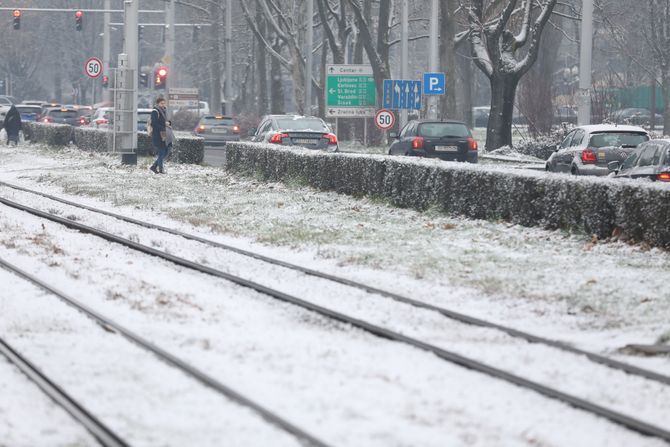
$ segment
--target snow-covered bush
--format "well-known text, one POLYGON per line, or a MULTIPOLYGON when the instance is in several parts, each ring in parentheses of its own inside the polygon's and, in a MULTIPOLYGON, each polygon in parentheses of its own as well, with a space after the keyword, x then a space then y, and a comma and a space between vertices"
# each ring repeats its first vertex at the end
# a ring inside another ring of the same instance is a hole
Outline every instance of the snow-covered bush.
POLYGON ((480 219, 503 220, 526 226, 540 226, 551 229, 562 229, 606 238, 614 236, 670 249, 670 188, 654 184, 612 179, 578 177, 464 164, 448 163, 427 159, 339 153, 334 154, 278 146, 231 142, 227 144, 226 170, 252 175, 271 181, 297 180, 316 188, 354 195, 364 195, 386 199, 394 205, 422 210, 429 208, 439 209, 447 213, 480 219))
POLYGON ((175 132, 175 141, 171 157, 173 161, 180 163, 191 164, 200 164, 204 159, 204 138, 194 136, 186 132, 175 132))
POLYGON ((22 126, 25 137, 28 140, 35 143, 42 143, 51 146, 67 146, 73 138, 73 131, 71 126, 63 124, 41 123, 37 122, 25 122, 22 126))

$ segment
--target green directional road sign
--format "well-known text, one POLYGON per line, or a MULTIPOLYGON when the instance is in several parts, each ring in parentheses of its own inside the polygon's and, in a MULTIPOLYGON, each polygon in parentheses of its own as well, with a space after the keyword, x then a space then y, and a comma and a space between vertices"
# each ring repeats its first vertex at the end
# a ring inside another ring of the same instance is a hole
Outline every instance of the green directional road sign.
POLYGON ((376 86, 371 66, 366 65, 326 65, 326 115, 333 117, 359 117, 374 116, 376 109, 376 86))

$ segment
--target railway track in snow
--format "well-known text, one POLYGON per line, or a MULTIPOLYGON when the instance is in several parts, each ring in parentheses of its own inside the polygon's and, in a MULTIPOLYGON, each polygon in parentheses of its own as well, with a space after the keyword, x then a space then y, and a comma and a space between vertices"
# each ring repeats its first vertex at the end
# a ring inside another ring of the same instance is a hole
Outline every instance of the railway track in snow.
MULTIPOLYGON (((102 330, 112 331, 144 350, 169 366, 178 370, 206 387, 228 399, 252 410, 267 422, 295 437, 301 445, 317 447, 328 447, 327 443, 321 440, 259 403, 247 397, 233 388, 219 381, 205 372, 132 331, 116 321, 91 308, 75 298, 26 271, 1 258, 0 267, 56 297, 100 325, 102 330)), ((51 380, 24 356, 19 353, 0 337, 0 355, 3 355, 43 391, 50 398, 70 414, 105 447, 127 447, 131 445, 111 430, 65 391, 51 380)))
MULTIPOLYGON (((551 386, 545 385, 475 359, 443 348, 437 345, 367 321, 276 289, 198 262, 183 258, 108 232, 20 204, 0 197, 0 203, 76 230, 96 236, 147 255, 154 256, 191 270, 230 281, 268 296, 365 331, 379 337, 406 344, 431 353, 446 361, 511 383, 607 419, 625 427, 648 436, 657 437, 670 442, 670 430, 598 404, 551 386)), ((586 358, 601 367, 622 371, 629 375, 656 382, 665 386, 670 385, 670 377, 567 345, 559 341, 536 336, 510 327, 500 325, 346 279, 282 261, 168 228, 87 206, 32 190, 0 182, 0 185, 94 213, 148 229, 158 231, 212 247, 226 250, 305 275, 340 284, 346 287, 362 290, 374 297, 388 299, 423 310, 436 312, 443 316, 467 325, 495 330, 534 344, 542 344, 573 355, 586 358)))

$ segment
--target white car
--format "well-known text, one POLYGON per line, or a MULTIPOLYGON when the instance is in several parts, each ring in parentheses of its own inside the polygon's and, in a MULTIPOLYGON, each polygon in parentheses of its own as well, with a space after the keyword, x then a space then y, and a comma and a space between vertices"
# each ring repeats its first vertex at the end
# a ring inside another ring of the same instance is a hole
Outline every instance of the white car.
POLYGON ((208 103, 205 101, 199 101, 199 108, 187 108, 186 110, 189 112, 197 114, 201 117, 208 115, 210 115, 210 109, 208 103))
POLYGON ((113 113, 114 109, 111 107, 102 107, 97 109, 93 115, 90 120, 90 127, 101 129, 110 129, 113 118, 113 113))
POLYGON ((648 132, 641 127, 620 125, 601 125, 590 125, 578 127, 571 130, 547 161, 546 170, 552 172, 563 172, 575 175, 587 175, 604 176, 610 173, 608 166, 610 162, 617 161, 621 163, 631 154, 638 145, 650 139, 648 132))

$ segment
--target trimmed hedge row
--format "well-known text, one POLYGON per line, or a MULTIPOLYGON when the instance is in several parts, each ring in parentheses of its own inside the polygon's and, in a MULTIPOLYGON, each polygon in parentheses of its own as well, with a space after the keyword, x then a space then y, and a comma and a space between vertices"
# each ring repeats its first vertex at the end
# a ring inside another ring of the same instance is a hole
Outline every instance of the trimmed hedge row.
MULTIPOLYGON (((82 150, 94 152, 108 152, 112 146, 112 135, 110 131, 85 127, 72 128, 71 126, 59 124, 35 123, 24 123, 23 127, 25 138, 33 142, 46 144, 52 146, 67 146, 70 141, 74 141, 75 145, 82 150)), ((198 164, 204 160, 204 139, 193 136, 186 132, 175 132, 175 140, 171 156, 172 160, 179 163, 198 164)), ((144 132, 138 132, 138 156, 156 155, 149 134, 144 132)))
POLYGON ((21 124, 25 139, 37 143, 41 143, 53 146, 67 146, 73 139, 73 129, 70 125, 47 123, 25 122, 21 124))
POLYGON ((227 144, 226 169, 233 172, 259 176, 268 181, 300 180, 315 188, 353 195, 364 195, 388 199, 393 205, 421 210, 434 207, 447 213, 476 219, 503 220, 526 226, 539 226, 551 229, 560 229, 595 235, 600 238, 608 238, 614 234, 631 241, 646 242, 653 246, 670 248, 670 189, 662 185, 598 178, 576 177, 527 171, 514 171, 482 166, 448 163, 432 160, 356 154, 330 154, 307 150, 282 148, 278 146, 231 142, 227 144))

